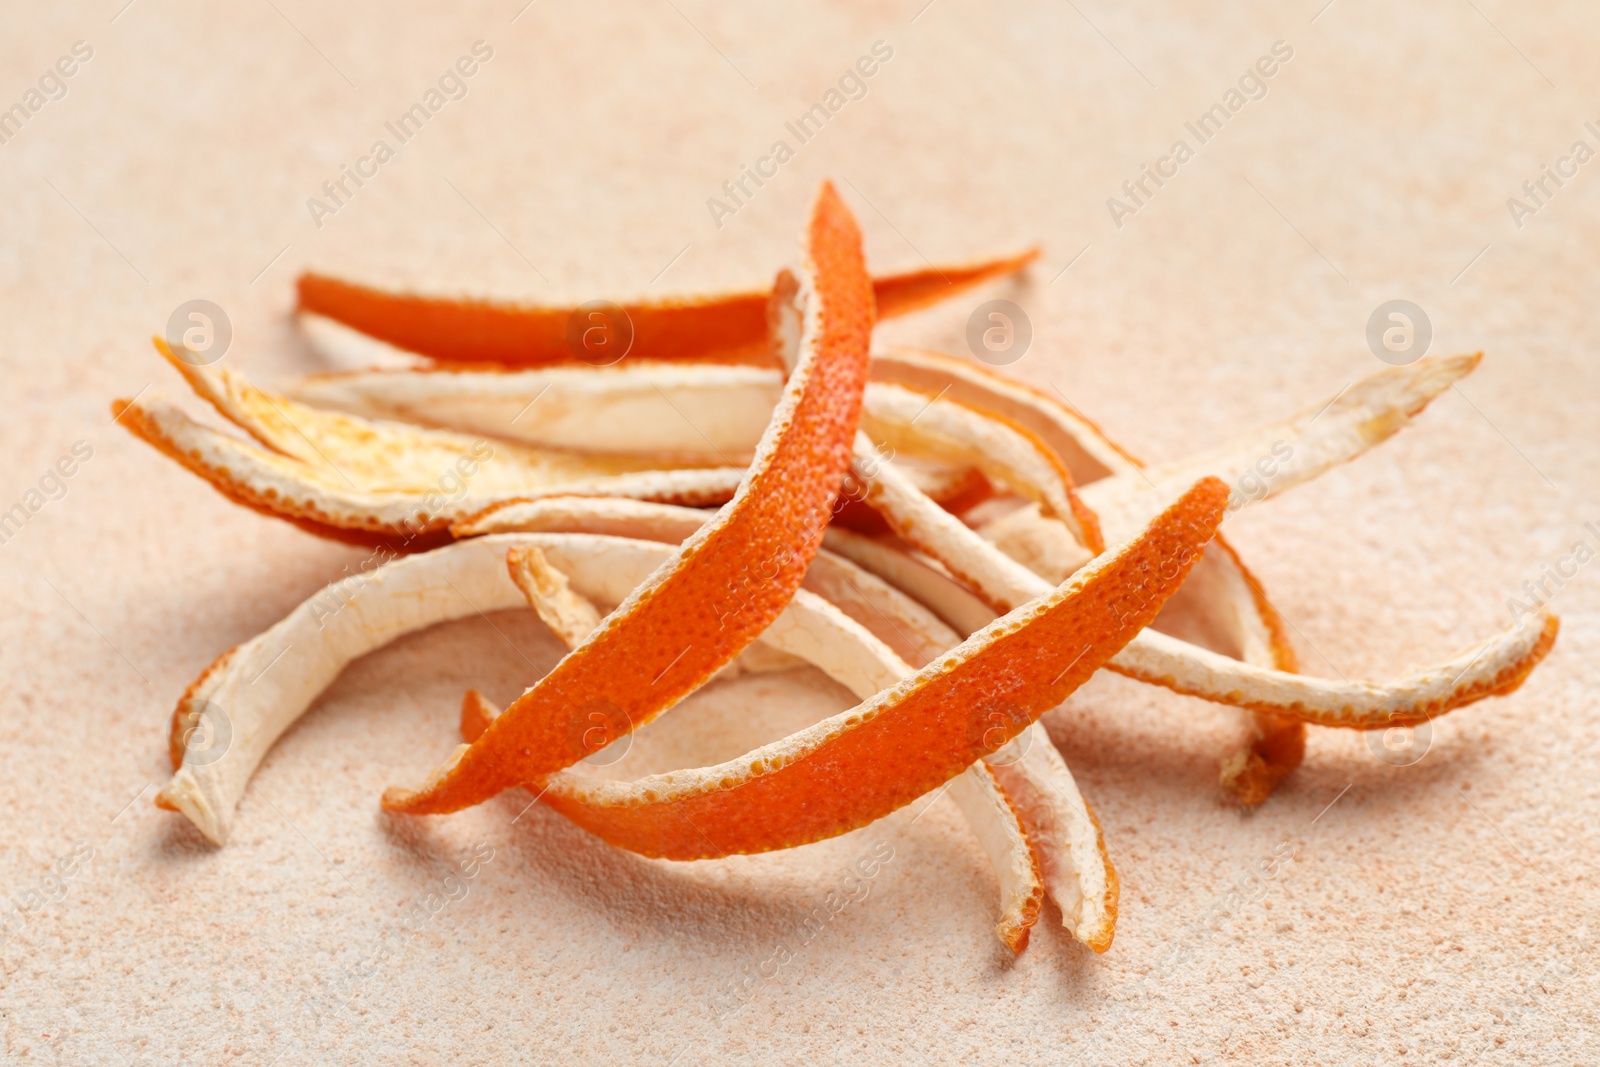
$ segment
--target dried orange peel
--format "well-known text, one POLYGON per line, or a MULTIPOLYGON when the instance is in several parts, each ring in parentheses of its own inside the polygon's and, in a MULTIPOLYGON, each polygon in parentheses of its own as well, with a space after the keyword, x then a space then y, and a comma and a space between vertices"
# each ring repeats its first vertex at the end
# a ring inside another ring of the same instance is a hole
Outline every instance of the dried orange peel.
POLYGON ((112 407, 119 423, 203 478, 229 498, 332 536, 366 536, 422 546, 446 534, 451 523, 499 502, 553 492, 599 494, 695 504, 729 500, 745 471, 740 466, 672 469, 659 459, 580 455, 397 422, 378 421, 306 406, 254 387, 240 375, 226 369, 190 365, 158 337, 154 344, 200 396, 255 441, 245 441, 202 424, 174 403, 158 398, 115 401, 112 407))
MULTIPOLYGON (((957 804, 989 858, 1001 887, 1001 916, 996 928, 997 937, 1014 953, 1021 953, 1040 912, 1045 890, 1040 856, 1030 843, 1018 811, 988 765, 979 760, 949 782, 948 796, 957 804)), ((530 606, 570 648, 576 646, 588 633, 581 620, 600 617, 595 607, 570 590, 570 586, 533 545, 509 550, 507 566, 530 606)), ((840 671, 834 660, 840 657, 841 645, 854 644, 876 658, 882 670, 878 676, 861 678, 866 684, 855 689, 858 698, 865 699, 912 674, 912 668, 889 653, 887 646, 876 647, 850 631, 847 625, 822 613, 816 621, 833 623, 831 633, 827 626, 814 626, 806 635, 815 654, 808 661, 836 674, 861 673, 840 671)), ((476 740, 499 714, 480 694, 471 690, 462 701, 462 738, 469 743, 476 740)), ((560 792, 566 785, 559 774, 552 785, 560 792)), ((540 800, 549 792, 551 782, 539 791, 540 800)))
MULTIPOLYGON (((1294 460, 1265 485, 1269 495, 1351 458, 1399 429, 1438 392, 1477 364, 1476 356, 1432 361, 1386 371, 1354 386, 1332 403, 1255 432, 1225 448, 1147 473, 1071 408, 964 362, 901 349, 874 360, 874 374, 888 382, 939 397, 915 423, 937 424, 945 409, 959 408, 969 424, 954 436, 971 435, 971 419, 988 417, 1023 430, 1063 465, 1077 464, 1088 484, 1075 495, 1097 510, 1114 538, 1124 536, 1148 510, 1148 504, 1182 477, 1211 469, 1237 484, 1253 462, 1286 447, 1294 460)), ((1304 748, 1302 715, 1277 713, 1295 700, 1234 688, 1201 653, 1207 649, 1282 676, 1295 667, 1283 625, 1238 557, 1221 540, 1208 551, 1187 589, 1180 592, 1156 626, 1183 638, 1130 672, 1133 676, 1241 706, 1258 706, 1254 743, 1225 763, 1224 782, 1245 803, 1259 802, 1300 759, 1304 748)), ((1039 510, 1027 508, 979 529, 984 537, 1049 580, 1059 580, 1083 559, 1085 536, 1039 510)), ((470 399, 449 382, 457 376, 377 373, 345 379, 345 398, 407 396, 412 411, 426 410, 425 391, 436 385, 458 402, 448 417, 471 421, 496 382, 518 399, 513 373, 494 377, 470 399)), ((1511 684, 1549 646, 1547 642, 1504 646, 1519 662, 1504 678, 1463 676, 1461 692, 1445 696, 1440 711, 1511 684)), ((731 389, 754 389, 753 368, 703 367, 702 407, 711 407, 731 389)), ((568 370, 564 373, 590 382, 589 398, 608 396, 616 376, 607 371, 568 370)), ((1327 694, 1307 695, 1305 711, 1326 716, 1338 714, 1327 694)), ((867 422, 872 423, 875 394, 892 396, 875 383, 867 389, 867 422)), ((1367 715, 1355 714, 1354 724, 1384 718, 1369 695, 1367 715)), ((1048 481, 1035 474, 1035 500, 1049 491, 1048 481)), ((686 403, 694 388, 682 382, 674 404, 686 403)), ((910 446, 913 452, 939 451, 918 441, 910 446)), ((1477 668, 1496 661, 1486 655, 1477 668)))
MULTIPOLYGON (((1172 467, 1185 474, 1214 468, 1237 483, 1239 471, 1286 439, 1299 462, 1270 487, 1274 493, 1348 459, 1393 433, 1449 383, 1476 366, 1472 356, 1392 369, 1357 385, 1335 402, 1252 434, 1239 443, 1172 467)), ((1254 744, 1228 761, 1223 777, 1231 792, 1247 803, 1259 802, 1303 755, 1302 721, 1328 721, 1347 709, 1352 725, 1390 724, 1390 711, 1404 719, 1406 704, 1422 698, 1411 684, 1386 694, 1382 687, 1365 686, 1365 695, 1308 693, 1300 715, 1284 706, 1296 700, 1269 695, 1272 686, 1234 691, 1231 677, 1217 678, 1215 656, 1189 641, 1167 642, 1155 665, 1142 661, 1130 673, 1145 680, 1259 710, 1254 744)), ((1212 631, 1210 643, 1265 671, 1280 691, 1294 664, 1281 623, 1235 555, 1222 543, 1210 549, 1196 581, 1211 588, 1209 596, 1178 596, 1166 621, 1183 631, 1212 631), (1233 611, 1216 610, 1231 602, 1233 611)), ((1088 502, 1149 499, 1159 496, 1134 463, 1107 442, 1098 442, 1088 423, 1018 387, 1010 387, 963 363, 960 375, 945 379, 942 393, 964 378, 967 388, 960 401, 922 402, 918 423, 942 408, 959 410, 969 425, 953 436, 976 437, 969 426, 980 405, 1002 408, 1008 425, 1033 423, 1032 440, 1087 440, 1091 446, 1059 447, 1062 453, 1123 468, 1080 491, 1088 502)), ((1548 644, 1502 641, 1489 648, 1510 658, 1511 673, 1497 678, 1500 655, 1483 655, 1458 688, 1435 704, 1434 714, 1514 683, 1515 673, 1529 669, 1548 644)), ((1083 545, 1042 553, 1040 529, 1050 520, 1036 511, 1022 511, 993 525, 1021 534, 1007 544, 1001 532, 981 531, 1014 556, 1033 561, 1047 554, 1053 559, 1047 577, 1057 580, 1077 565, 1083 545)), ((902 370, 899 376, 926 390, 954 361, 901 354, 877 362, 894 368, 897 361, 923 373, 919 378, 902 370)), ((1132 520, 1114 506, 1106 508, 1113 537, 1126 536, 1132 520)), ((1038 588, 1019 568, 1009 568, 1012 598, 1038 588)), ((894 391, 868 386, 867 423, 872 424, 875 395, 897 398, 903 412, 912 408, 894 391)), ((958 573, 970 554, 958 549, 945 562, 958 573)), ((717 392, 720 368, 712 373, 708 391, 717 392)), ((1169 491, 1176 476, 1157 471, 1169 491)), ((1036 473, 1036 496, 1048 491, 1036 473)), ((892 412, 894 401, 880 405, 892 412)))
MULTIPOLYGON (((662 543, 595 534, 547 533, 479 537, 395 559, 318 592, 268 630, 219 656, 186 690, 172 714, 168 741, 175 775, 157 797, 161 806, 184 813, 212 842, 225 843, 246 784, 270 748, 350 662, 401 637, 442 622, 526 606, 526 595, 508 572, 507 552, 532 548, 587 602, 611 606, 623 601, 672 555, 671 547, 662 543), (228 741, 198 749, 184 742, 198 728, 228 741)), ((891 680, 879 664, 899 661, 881 642, 819 597, 804 592, 785 609, 805 617, 770 629, 760 640, 778 650, 797 655, 808 632, 847 629, 850 649, 868 648, 870 654, 836 655, 822 665, 851 690, 891 680)))
POLYGON ((782 276, 773 296, 774 314, 800 318, 784 394, 735 497, 572 653, 507 709, 489 730, 414 790, 390 789, 383 798, 386 809, 417 814, 444 813, 478 803, 510 786, 560 769, 586 756, 569 725, 596 701, 616 710, 622 732, 640 727, 698 686, 752 642, 780 612, 800 583, 820 542, 850 458, 867 370, 873 299, 855 221, 830 185, 823 185, 806 232, 804 281, 782 276))
MULTIPOLYGON (((1027 930, 1037 912, 1037 893, 1047 886, 1072 934, 1099 953, 1109 948, 1114 930, 1118 885, 1099 827, 1048 734, 1035 722, 1024 737, 1008 746, 1007 757, 989 769, 999 781, 953 782, 951 795, 963 809, 1002 881, 1003 909, 999 932, 1003 941, 1020 952, 1019 932, 1027 930), (995 796, 1004 796, 1015 818, 996 817, 995 796), (1026 873, 1041 867, 1038 879, 1026 873)), ((826 549, 820 551, 806 577, 805 588, 829 601, 914 666, 924 665, 960 643, 957 634, 920 603, 826 549)), ((556 498, 498 508, 456 533, 531 532, 599 533, 676 542, 688 536, 707 520, 704 511, 628 500, 556 498)), ((519 582, 534 609, 548 621, 578 614, 562 607, 556 581, 519 582)), ((825 539, 868 545, 874 544, 836 530, 825 539)), ((507 558, 514 578, 522 566, 522 549, 507 558)), ((988 612, 966 634, 994 620, 988 612)))
POLYGON ((1419 362, 1359 381, 1329 402, 1185 459, 1146 468, 1067 403, 962 360, 902 348, 867 358, 873 323, 1025 266, 1025 256, 872 280, 853 217, 826 184, 807 224, 801 277, 782 272, 770 292, 627 305, 632 344, 627 364, 585 367, 567 344, 575 310, 393 294, 313 275, 301 279, 302 321, 319 347, 390 345, 434 359, 438 367, 315 376, 279 395, 157 344, 187 382, 237 433, 208 427, 168 400, 118 401, 119 421, 235 499, 328 536, 391 540, 418 552, 330 587, 259 637, 224 654, 183 694, 168 739, 176 772, 157 802, 185 813, 212 841, 226 841, 239 797, 267 749, 349 661, 403 634, 470 613, 530 606, 570 648, 566 656, 501 714, 474 691, 461 704, 462 747, 417 790, 386 793, 385 807, 414 814, 456 811, 518 784, 599 837, 643 855, 684 860, 793 847, 848 832, 946 787, 986 852, 1001 884, 1000 940, 1020 952, 1048 894, 1075 937, 1102 952, 1113 939, 1120 890, 1099 823, 1038 719, 1100 667, 1251 712, 1252 742, 1223 762, 1223 786, 1240 801, 1258 804, 1304 757, 1307 724, 1365 729, 1410 725, 1518 686, 1553 644, 1559 623, 1544 612, 1442 664, 1381 685, 1299 676, 1283 622, 1217 527, 1225 513, 1310 479, 1388 438, 1478 362, 1477 356, 1419 362), (600 779, 582 759, 720 676, 812 664, 857 695, 858 706, 724 763, 624 781, 600 779), (227 745, 194 747, 193 735, 222 728, 227 745))
POLYGON ((1141 527, 1175 490, 1205 475, 1219 476, 1233 488, 1230 506, 1236 509, 1275 496, 1358 456, 1406 427, 1435 397, 1480 365, 1481 354, 1421 360, 1406 366, 1388 368, 1342 390, 1333 400, 1306 409, 1286 420, 1261 427, 1217 449, 1170 463, 1126 471, 1087 485, 1079 492, 1113 539, 1141 527))
POLYGON ((1079 686, 1149 621, 1182 580, 1220 522, 1228 495, 1224 483, 1207 478, 1173 504, 1139 538, 1097 558, 1061 586, 994 622, 933 663, 853 709, 730 761, 700 770, 654 775, 632 782, 588 782, 558 788, 549 782, 543 800, 610 843, 650 856, 682 860, 794 847, 864 826, 936 788, 1010 741, 1079 686), (989 711, 1001 711, 998 722, 989 723, 989 711))
MULTIPOLYGON (((1466 650, 1449 662, 1410 673, 1388 684, 1328 680, 1259 667, 1199 647, 1152 629, 1139 634, 1107 665, 1120 673, 1213 701, 1324 726, 1369 729, 1416 724, 1488 696, 1514 691, 1552 646, 1559 625, 1554 615, 1539 611, 1519 625, 1466 650)), ((947 567, 998 610, 1009 610, 1047 591, 1048 583, 1006 556, 927 498, 889 463, 880 463, 869 477, 858 463, 857 475, 870 484, 868 502, 883 512, 899 537, 947 567)))
MULTIPOLYGON (((573 362, 577 359, 568 338, 569 325, 579 308, 526 305, 389 292, 309 272, 298 279, 299 311, 325 317, 403 349, 446 363, 527 366, 573 362)), ((631 358, 771 363, 765 326, 769 292, 759 291, 621 305, 632 330, 631 358)), ((895 317, 948 298, 985 281, 1020 271, 1038 256, 1037 248, 1018 255, 881 277, 872 281, 872 300, 878 318, 895 317)))

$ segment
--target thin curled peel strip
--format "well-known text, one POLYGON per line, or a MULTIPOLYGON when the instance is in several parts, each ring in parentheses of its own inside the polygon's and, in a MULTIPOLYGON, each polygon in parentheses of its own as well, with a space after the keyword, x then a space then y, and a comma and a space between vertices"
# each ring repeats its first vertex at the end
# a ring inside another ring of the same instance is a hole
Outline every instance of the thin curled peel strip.
MULTIPOLYGON (((1014 954, 1022 951, 1040 911, 1045 889, 1039 861, 1013 804, 989 767, 980 760, 950 782, 949 794, 967 820, 996 873, 1001 889, 1001 917, 996 927, 997 936, 1014 954)), ((589 617, 600 620, 596 608, 576 595, 535 546, 510 549, 506 561, 512 577, 542 620, 557 619, 565 629, 552 628, 571 648, 588 635, 580 620, 589 617)), ((879 662, 880 674, 854 693, 862 700, 912 674, 912 668, 885 648, 864 640, 836 619, 835 633, 817 632, 816 656, 809 661, 826 671, 841 654, 839 643, 853 639, 879 662)), ((470 691, 462 703, 463 738, 469 743, 477 739, 498 714, 477 691, 470 691)))
MULTIPOLYGON (((1514 691, 1549 650, 1560 626, 1554 615, 1544 611, 1464 652, 1447 663, 1413 672, 1386 684, 1319 679, 1261 667, 1215 653, 1153 630, 1142 632, 1107 664, 1120 673, 1204 699, 1320 725, 1366 729, 1415 724, 1481 699, 1514 691)), ((1000 610, 1028 601, 1049 587, 1045 581, 1007 557, 925 497, 888 463, 880 463, 869 480, 858 463, 857 475, 870 483, 868 501, 885 514, 898 536, 939 561, 1000 610)))
MULTIPOLYGON (((557 366, 520 370, 457 368, 371 368, 305 376, 286 385, 287 394, 306 404, 374 419, 396 419, 578 453, 638 454, 712 462, 748 462, 783 391, 784 374, 773 367, 693 364, 641 360, 631 357, 611 367, 557 366)), ((368 360, 361 335, 314 331, 308 337, 311 346, 336 365, 368 360)))
POLYGON ((1330 402, 1310 407, 1285 420, 1256 429, 1216 449, 1176 461, 1107 477, 1080 490, 1085 502, 1093 508, 1113 539, 1137 528, 1178 488, 1204 475, 1215 475, 1234 487, 1233 508, 1275 496, 1356 457, 1400 431, 1438 395, 1479 366, 1481 354, 1421 360, 1406 366, 1387 368, 1348 387, 1330 402), (1257 463, 1264 463, 1271 474, 1263 474, 1257 463))
MULTIPOLYGON (((1477 357, 1457 357, 1381 373, 1358 384, 1349 403, 1339 396, 1327 406, 1247 435, 1234 445, 1164 468, 1169 476, 1221 469, 1237 488, 1232 506, 1238 505, 1244 470, 1266 455, 1276 464, 1283 456, 1271 450, 1281 442, 1305 437, 1304 446, 1291 448, 1293 481, 1281 467, 1265 488, 1268 496, 1357 455, 1401 427, 1448 383, 1477 366, 1477 357), (1334 421, 1319 429, 1331 413, 1334 421)), ((874 377, 916 388, 942 388, 957 399, 984 410, 998 412, 1033 431, 1069 465, 1082 489, 1078 499, 1090 502, 1099 492, 1135 505, 1127 515, 1113 505, 1102 518, 1118 530, 1136 524, 1142 490, 1158 495, 1135 459, 1065 401, 946 356, 913 349, 895 349, 874 360, 874 377)), ((1169 603, 1154 628, 1180 635, 1192 644, 1277 672, 1293 673, 1297 666, 1284 624, 1236 552, 1219 536, 1184 587, 1169 603)), ((1234 798, 1247 805, 1263 802, 1278 782, 1303 761, 1306 728, 1297 718, 1254 710, 1251 743, 1223 761, 1221 783, 1234 798)), ((1179 673, 1162 670, 1143 677, 1159 684, 1179 680, 1179 673)), ((1189 673, 1203 674, 1208 668, 1197 663, 1189 673)))
MULTIPOLYGON (((526 366, 575 362, 567 331, 577 308, 539 306, 389 292, 309 272, 298 279, 299 310, 320 315, 402 348, 442 362, 526 366)), ((770 292, 761 291, 623 304, 633 331, 631 357, 636 359, 769 362, 765 315, 770 292)), ((879 318, 892 318, 953 296, 977 284, 1021 270, 1038 256, 1037 248, 1018 255, 880 277, 872 282, 872 304, 879 318)))
POLYGON ((444 535, 450 523, 508 499, 524 499, 551 492, 626 496, 681 503, 720 503, 730 498, 744 473, 741 468, 663 469, 662 461, 614 456, 581 456, 406 424, 370 420, 309 407, 258 389, 230 370, 189 366, 158 339, 157 347, 203 399, 259 443, 248 442, 203 425, 174 404, 159 398, 117 401, 111 406, 119 424, 208 481, 228 498, 332 537, 367 535, 423 545, 444 535))
MULTIPOLYGON (((270 748, 350 662, 403 636, 443 622, 526 606, 526 597, 507 571, 507 551, 532 546, 590 603, 619 604, 671 554, 670 546, 600 534, 503 534, 476 538, 393 560, 337 582, 308 599, 268 630, 221 655, 188 687, 172 713, 169 750, 175 774, 156 800, 162 807, 183 812, 213 843, 227 842, 237 805, 250 779, 270 748), (185 744, 192 732, 207 727, 216 735, 220 724, 231 738, 220 753, 185 744)), ((781 651, 799 655, 810 632, 841 630, 843 614, 807 593, 785 610, 803 617, 763 636, 761 641, 781 651)), ((857 625, 848 624, 850 648, 873 647, 873 655, 835 656, 826 662, 836 680, 854 691, 884 679, 875 663, 894 656, 857 625)))
MULTIPOLYGON (((1021 877, 1008 880, 1005 873, 1026 870, 1034 855, 1042 868, 1045 884, 1073 935, 1100 953, 1111 945, 1119 885, 1098 825, 1046 731, 1036 722, 1025 736, 1006 747, 1006 758, 991 768, 1010 804, 1023 817, 1027 854, 1006 825, 978 826, 983 809, 967 814, 1005 885, 1001 939, 1013 943, 1007 931, 1026 930, 1019 918, 1028 915, 1033 885, 1021 877)), ((898 652, 910 665, 921 666, 954 647, 962 638, 995 618, 977 605, 982 617, 959 635, 923 606, 863 569, 824 548, 807 573, 805 588, 827 599, 891 648, 912 646, 912 653, 898 652)), ((677 543, 704 523, 706 514, 691 509, 626 500, 559 498, 500 508, 477 520, 482 526, 456 532, 463 536, 471 533, 564 531, 642 537, 677 543)), ((988 785, 980 781, 952 794, 968 807, 993 795, 988 785)), ((528 597, 541 615, 558 613, 557 605, 537 603, 555 583, 543 582, 528 597)), ((831 529, 826 539, 871 546, 876 543, 831 529)), ((514 576, 520 563, 511 562, 514 576)))
MULTIPOLYGON (((1105 547, 1094 514, 1077 501, 1069 470, 1039 442, 1004 420, 982 414, 958 403, 886 383, 868 384, 863 416, 864 429, 875 443, 886 444, 899 453, 928 456, 950 463, 974 466, 992 481, 1047 508, 1052 516, 1067 525, 1076 540, 1085 547, 1080 563, 1105 547)), ((1175 486, 1167 497, 1170 502, 1186 486, 1175 486)))
POLYGON ((872 295, 854 219, 830 185, 822 185, 807 229, 805 282, 781 279, 773 300, 803 315, 788 384, 737 494, 581 644, 509 708, 484 735, 414 790, 391 789, 384 795, 385 808, 416 814, 440 814, 479 803, 505 788, 566 767, 587 755, 568 730, 570 717, 590 703, 602 700, 625 716, 624 729, 636 729, 692 691, 742 651, 781 612, 815 554, 846 470, 857 426, 873 318, 872 295), (733 611, 727 611, 727 583, 754 567, 758 572, 733 611))
MULTIPOLYGON (((661 462, 712 463, 747 459, 780 392, 781 376, 765 368, 637 363, 597 369, 564 367, 525 371, 375 369, 304 378, 291 386, 291 393, 308 404, 376 419, 400 419, 590 454, 660 457, 661 462)), ((1077 499, 1069 473, 1044 446, 1023 429, 950 401, 882 383, 869 384, 863 402, 863 426, 874 440, 922 463, 918 485, 943 504, 959 497, 960 477, 976 470, 992 481, 1040 503, 1062 519, 1072 543, 1103 549, 1092 512, 1077 499)), ((334 356, 337 340, 319 343, 334 356)), ((1090 555, 1079 547, 1074 566, 1090 555)))
POLYGON ((650 776, 628 783, 566 780, 547 789, 542 800, 606 841, 649 856, 685 860, 791 847, 835 836, 868 824, 934 789, 1009 742, 1072 692, 1154 616, 1215 530, 1226 502, 1226 486, 1207 479, 1179 499, 1135 540, 1101 556, 1061 586, 987 626, 939 659, 852 709, 738 758, 710 767, 650 776), (997 724, 989 713, 1004 709, 997 724))

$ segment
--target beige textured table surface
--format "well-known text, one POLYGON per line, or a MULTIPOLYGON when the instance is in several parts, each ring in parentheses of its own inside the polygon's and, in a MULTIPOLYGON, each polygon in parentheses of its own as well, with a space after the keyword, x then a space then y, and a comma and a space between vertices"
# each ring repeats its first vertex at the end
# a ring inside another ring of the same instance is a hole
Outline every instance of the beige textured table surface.
MULTIPOLYGON (((511 0, 404 10, 382 3, 96 1, 0 11, 0 103, 28 116, 0 147, 0 510, 23 502, 29 520, 0 543, 0 880, 9 933, 0 952, 0 1025, 6 1062, 78 1064, 940 1062, 1049 1063, 1593 1063, 1600 1058, 1593 956, 1600 790, 1600 564, 1585 564, 1553 597, 1565 625, 1555 652, 1522 690, 1437 721, 1425 759, 1401 769, 1376 760, 1362 735, 1313 730, 1305 766, 1255 813, 1223 804, 1216 765, 1244 733, 1235 712, 1102 676, 1045 720, 1101 816, 1125 885, 1115 946, 1099 958, 1062 934, 1053 909, 1014 963, 993 936, 994 876, 950 802, 920 803, 851 836, 788 853, 692 865, 640 860, 583 834, 518 791, 448 819, 390 820, 376 806, 384 785, 412 781, 452 744, 458 694, 471 683, 504 700, 556 660, 557 644, 528 612, 451 625, 409 638, 354 665, 269 756, 242 803, 233 841, 220 851, 150 801, 164 774, 166 717, 183 686, 220 651, 262 630, 361 555, 234 506, 110 422, 112 398, 182 387, 145 341, 183 300, 207 298, 225 307, 235 333, 226 364, 269 382, 321 366, 290 321, 293 277, 309 265, 377 280, 555 301, 760 284, 793 258, 802 215, 818 179, 833 176, 863 223, 870 262, 889 270, 1043 242, 1031 276, 894 324, 880 335, 958 352, 978 300, 1004 295, 1027 308, 1035 341, 1009 373, 1063 393, 1146 459, 1172 458, 1336 393, 1380 366, 1364 340, 1369 313, 1391 297, 1417 301, 1432 319, 1434 353, 1484 350, 1485 364, 1398 438, 1348 467, 1230 520, 1229 531, 1289 621, 1308 672, 1377 678, 1444 657, 1511 622, 1507 601, 1582 541, 1600 548, 1599 165, 1569 156, 1600 125, 1599 10, 1573 0, 1536 9, 1499 0, 1182 3, 716 5, 690 0, 611 5, 511 0), (493 55, 337 212, 314 219, 307 205, 480 40, 493 55), (867 895, 803 944, 793 928, 878 841, 894 851, 867 895), (893 57, 803 146, 785 129, 880 40, 893 57), (1292 56, 1207 144, 1185 129, 1280 40, 1292 56), (1135 212, 1114 221, 1106 201, 1181 138, 1198 151, 1135 212), (715 218, 706 201, 784 138, 796 152, 738 211, 715 218), (464 857, 489 855, 459 898, 419 925, 408 919, 464 857), (1289 854, 1246 906, 1217 910, 1258 859, 1289 854), (1506 203, 1549 164, 1570 175, 1517 213, 1506 203), (93 454, 59 485, 46 472, 78 443, 93 454)), ((729 753, 844 704, 842 692, 806 675, 742 680, 695 697, 652 751, 666 761, 707 735, 729 753)))

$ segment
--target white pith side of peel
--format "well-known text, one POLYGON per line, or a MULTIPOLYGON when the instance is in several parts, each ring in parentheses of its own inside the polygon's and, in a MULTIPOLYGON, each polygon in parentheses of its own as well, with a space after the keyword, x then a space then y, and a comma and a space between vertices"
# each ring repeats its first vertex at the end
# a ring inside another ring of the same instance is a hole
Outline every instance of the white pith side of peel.
MULTIPOLYGON (((410 369, 395 373, 369 369, 305 377, 285 387, 288 394, 303 403, 378 419, 394 419, 473 432, 574 452, 637 452, 720 461, 722 454, 747 461, 783 388, 783 375, 771 368, 626 359, 611 367, 566 366, 510 371, 410 369), (618 436, 596 435, 596 426, 616 429, 618 436)), ((333 361, 370 363, 367 347, 391 347, 318 315, 302 313, 299 317, 313 347, 333 361)))
POLYGON ((440 529, 504 501, 553 494, 610 495, 669 501, 719 503, 732 495, 745 471, 736 467, 652 470, 541 483, 531 476, 499 491, 484 491, 468 477, 464 491, 451 494, 440 488, 454 471, 451 463, 442 463, 428 484, 392 489, 363 489, 317 472, 304 462, 229 436, 199 422, 171 402, 158 398, 144 398, 130 403, 118 418, 230 495, 238 494, 279 514, 321 522, 339 528, 407 536, 423 530, 440 529))
MULTIPOLYGON (((1470 648, 1444 663, 1414 671, 1387 683, 1322 679, 1276 670, 1234 659, 1147 628, 1111 660, 1110 666, 1121 673, 1213 701, 1286 716, 1317 725, 1372 729, 1432 716, 1455 700, 1477 691, 1526 659, 1555 626, 1554 616, 1542 610, 1517 625, 1470 648)), ((897 533, 981 591, 994 605, 1008 610, 1048 592, 1051 584, 1015 562, 926 497, 889 463, 879 461, 870 479, 858 461, 856 475, 871 483, 868 498, 888 516, 897 533)))
POLYGON ((1201 477, 1217 476, 1234 488, 1239 504, 1268 499, 1350 460, 1403 429, 1429 402, 1479 365, 1479 355, 1429 359, 1380 371, 1348 387, 1330 402, 1311 406, 1280 422, 1256 428, 1225 445, 1180 460, 1114 475, 1082 487, 1081 498, 1098 514, 1108 543, 1133 536, 1175 495, 1201 477), (1253 473, 1262 484, 1259 496, 1240 489, 1242 479, 1253 473), (1264 460, 1272 474, 1264 475, 1254 465, 1264 460))
MULTIPOLYGON (((226 713, 232 735, 228 750, 213 763, 191 762, 188 754, 160 795, 184 813, 213 843, 226 843, 235 808, 249 779, 270 747, 351 661, 406 634, 446 621, 525 605, 526 600, 506 569, 507 549, 534 546, 567 578, 574 592, 595 604, 619 604, 674 552, 672 545, 591 534, 510 534, 477 538, 395 560, 337 585, 341 607, 330 614, 325 589, 298 606, 277 624, 222 656, 185 702, 191 707, 208 700, 226 713)), ((853 692, 876 693, 878 684, 901 676, 882 663, 903 664, 887 647, 819 597, 802 592, 760 640, 770 646, 802 657, 827 655, 820 667, 853 692), (842 631, 853 636, 853 657, 840 653, 828 636, 842 631)))

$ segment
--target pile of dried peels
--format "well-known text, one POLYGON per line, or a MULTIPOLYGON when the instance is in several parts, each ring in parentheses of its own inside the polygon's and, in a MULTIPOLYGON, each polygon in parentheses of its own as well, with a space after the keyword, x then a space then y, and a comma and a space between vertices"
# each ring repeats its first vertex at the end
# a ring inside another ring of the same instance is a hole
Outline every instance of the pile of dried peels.
POLYGON ((117 421, 239 502, 327 537, 382 546, 387 561, 341 584, 335 612, 315 596, 263 634, 221 655, 181 696, 170 724, 174 775, 157 800, 225 843, 238 801, 265 753, 350 661, 409 632, 478 612, 531 606, 571 651, 503 711, 469 691, 460 710, 463 742, 420 786, 387 790, 383 807, 411 815, 455 812, 517 785, 609 843, 651 857, 688 860, 792 847, 852 831, 945 786, 989 856, 1001 887, 1000 939, 1020 953, 1048 893, 1072 934, 1099 953, 1113 938, 1119 887, 1096 817, 1039 720, 1100 668, 1250 712, 1252 743, 1223 761, 1222 787, 1241 804, 1258 804, 1303 760, 1306 724, 1367 730, 1411 725, 1518 686, 1554 643, 1558 620, 1544 612, 1442 664, 1381 684, 1299 676, 1283 624, 1218 528, 1259 456, 1283 456, 1265 495, 1305 481, 1385 440, 1479 361, 1477 356, 1427 360, 1370 376, 1335 399, 1185 461, 1144 467, 1071 407, 969 361, 912 349, 870 353, 873 324, 1023 268, 1034 254, 872 279, 854 218, 830 185, 822 185, 805 231, 802 268, 780 273, 770 291, 609 307, 590 336, 589 311, 394 294, 311 274, 300 279, 301 311, 313 339, 333 349, 383 344, 425 357, 429 365, 313 376, 277 396, 160 339, 156 344, 191 387, 249 439, 206 426, 160 398, 116 402, 117 421), (857 695, 859 705, 724 763, 621 781, 581 763, 716 678, 810 663, 857 695), (232 736, 225 747, 192 744, 220 718, 232 736))

